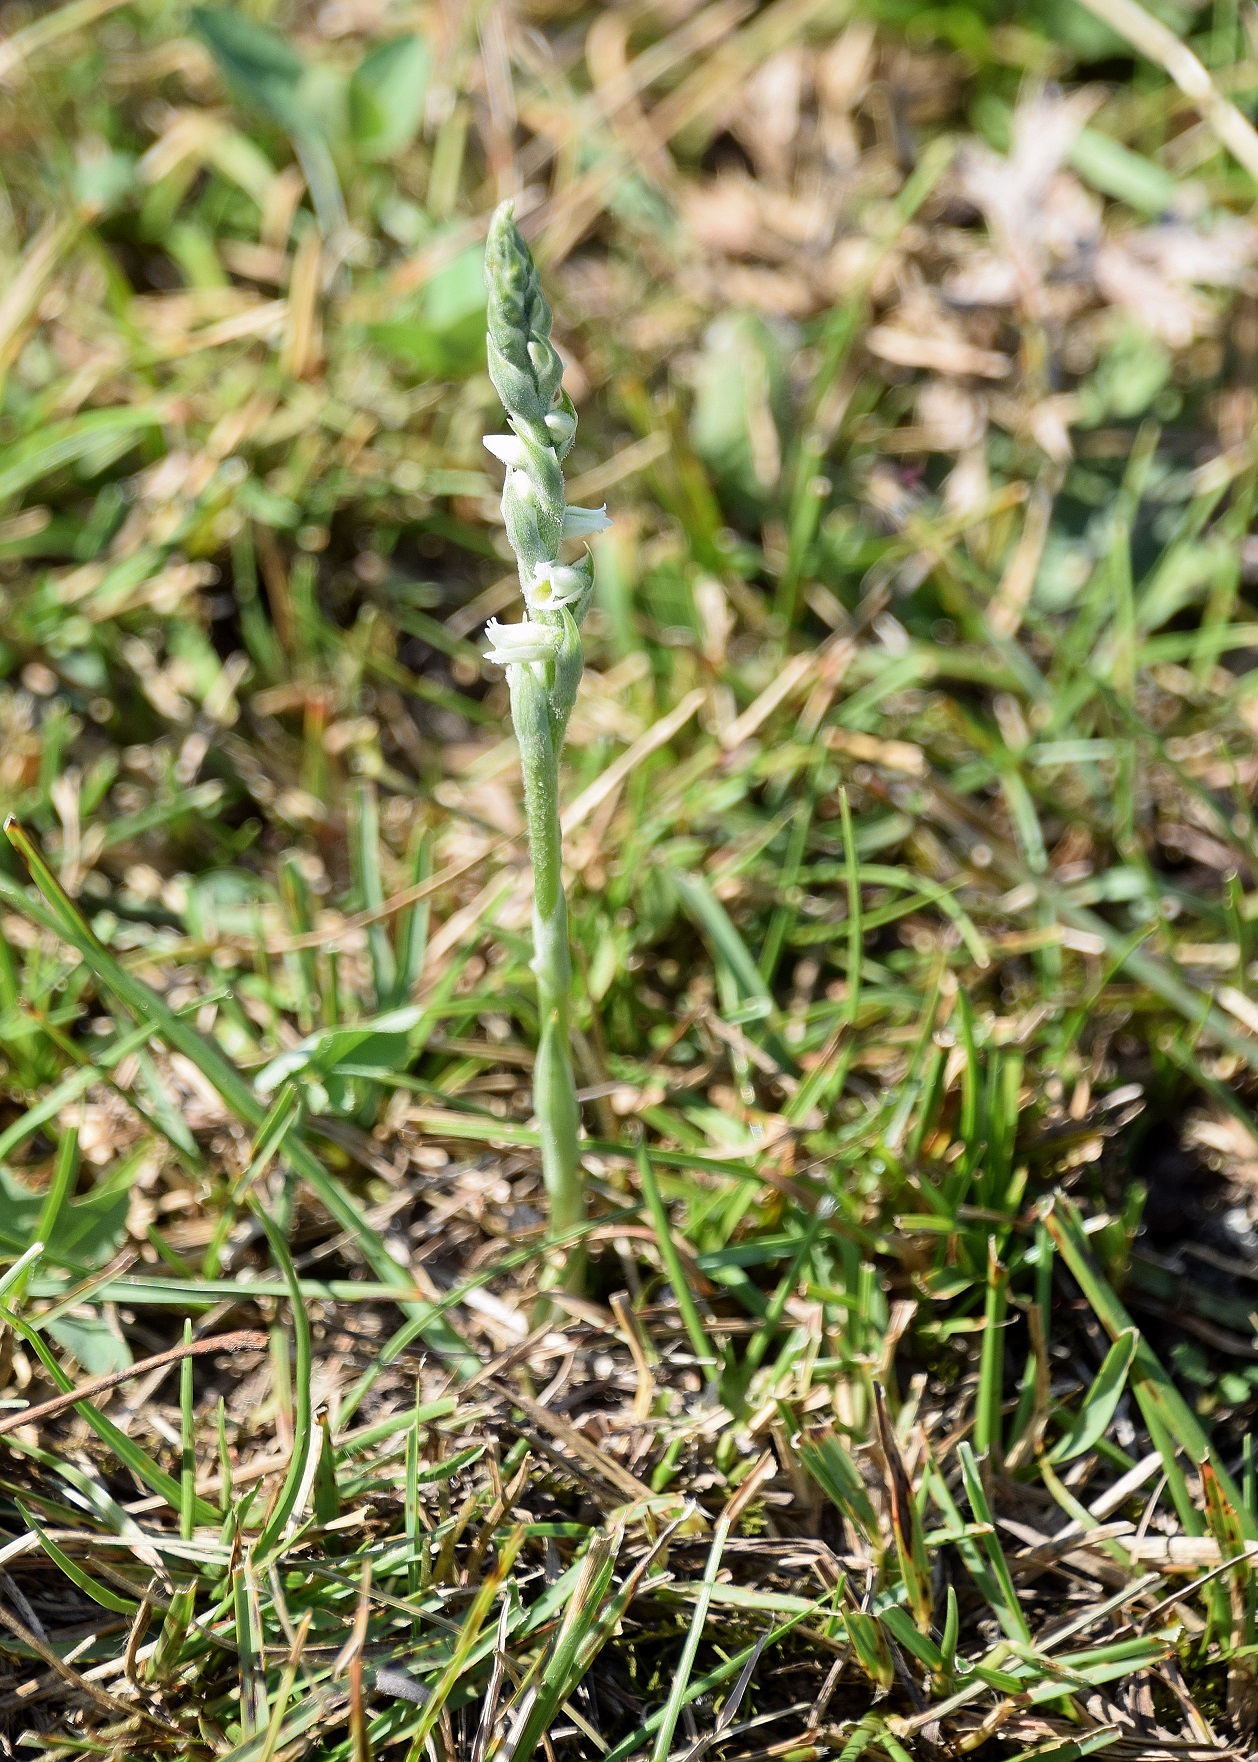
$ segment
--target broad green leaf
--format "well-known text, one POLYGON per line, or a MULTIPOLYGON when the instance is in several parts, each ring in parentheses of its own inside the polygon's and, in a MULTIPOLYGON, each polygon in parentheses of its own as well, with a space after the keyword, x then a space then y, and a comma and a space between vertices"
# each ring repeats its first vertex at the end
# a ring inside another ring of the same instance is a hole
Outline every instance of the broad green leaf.
POLYGON ((485 357, 485 303, 482 248, 476 247, 461 252, 431 278, 420 294, 389 319, 372 326, 369 334, 374 342, 424 377, 464 378, 482 367, 485 357))
POLYGON ((102 1264, 118 1248, 125 1234, 131 1176, 139 1169, 134 1157, 121 1169, 121 1179, 116 1175, 80 1199, 66 1201, 63 1194, 47 1220, 42 1219, 48 1197, 32 1192, 0 1165, 0 1243, 21 1253, 38 1234, 45 1242, 47 1263, 81 1270, 102 1264), (47 1233, 41 1235, 41 1222, 47 1233))
POLYGON ((786 423, 786 362, 793 342, 787 328, 756 313, 736 312, 717 319, 706 331, 696 367, 696 395, 690 433, 695 452, 729 493, 748 506, 761 505, 777 486, 782 466, 782 432, 786 423))
POLYGON ((360 152, 366 159, 383 160, 400 152, 410 145, 422 121, 428 83, 430 59, 427 43, 421 36, 412 33, 375 46, 363 59, 349 81, 348 98, 350 129, 360 152))
POLYGON ((351 1058, 355 1066, 377 1066, 381 1069, 395 1068, 406 1048, 406 1036, 424 1017, 422 1006, 407 1006, 359 1022, 314 1033, 294 1047, 276 1057, 255 1077, 254 1088, 263 1096, 270 1095, 286 1080, 300 1073, 326 1075, 351 1058))
POLYGON ((132 1362, 132 1355, 125 1339, 119 1337, 101 1317, 65 1317, 48 1324, 46 1331, 61 1346, 92 1376, 102 1375, 127 1368, 132 1362))
POLYGON ((1181 191, 1176 179, 1159 165, 1095 129, 1085 128, 1079 131, 1067 155, 1068 161, 1084 180, 1101 193, 1118 199, 1140 212, 1151 215, 1158 215, 1173 207, 1181 191))
POLYGON ((190 15, 193 28, 212 53, 234 95, 280 124, 287 131, 314 126, 301 101, 301 87, 306 74, 306 63, 279 33, 251 18, 240 9, 214 6, 197 6, 190 15))
POLYGON ((281 35, 237 10, 222 7, 200 6, 193 9, 192 26, 214 56, 233 95, 246 106, 260 112, 288 134, 305 175, 323 234, 330 237, 346 223, 344 202, 328 143, 328 135, 335 132, 335 77, 326 69, 311 69, 281 35))

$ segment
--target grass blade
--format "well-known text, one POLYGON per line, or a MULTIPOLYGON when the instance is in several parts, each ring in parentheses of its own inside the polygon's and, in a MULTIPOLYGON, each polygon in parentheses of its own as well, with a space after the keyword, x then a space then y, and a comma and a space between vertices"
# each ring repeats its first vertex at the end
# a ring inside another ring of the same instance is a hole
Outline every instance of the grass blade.
MULTIPOLYGON (((1209 1458, 1225 1495, 1235 1509, 1243 1510, 1243 1503, 1226 1467, 1219 1460, 1197 1418, 1145 1340, 1134 1329, 1126 1311, 1093 1264, 1077 1209, 1069 1199, 1059 1195, 1043 1215, 1056 1247, 1112 1341, 1117 1341, 1125 1334, 1136 1333, 1129 1378, 1152 1434, 1172 1438, 1195 1464, 1209 1458)), ((1258 1539, 1258 1527, 1246 1524, 1250 1539, 1258 1539)))
POLYGON ((311 1390, 312 1362, 312 1339, 310 1325, 289 1250, 281 1231, 255 1200, 253 1208, 264 1230, 276 1264, 283 1276, 289 1295, 296 1349, 294 1370, 295 1404, 291 1459, 284 1483, 266 1526, 256 1545, 256 1556, 263 1560, 278 1545, 294 1513, 297 1499, 303 1485, 311 1449, 314 1445, 313 1410, 311 1390))
POLYGON ((1108 1352, 1068 1431, 1049 1453, 1049 1459, 1055 1464, 1070 1460, 1091 1450, 1107 1432, 1125 1388, 1138 1346, 1138 1336, 1133 1328, 1120 1333, 1108 1352))
MULTIPOLYGON (((24 859, 49 908, 43 913, 33 910, 31 900, 6 877, 0 875, 0 897, 17 910, 40 921, 76 949, 100 983, 171 1046, 188 1058, 211 1084, 238 1119, 257 1130, 264 1122, 267 1110, 229 1060, 189 1022, 180 1018, 145 983, 125 968, 94 936, 23 829, 11 818, 5 822, 5 833, 24 859)), ((355 1239, 375 1276, 395 1286, 405 1286, 408 1276, 388 1252, 382 1239, 367 1223, 360 1210, 295 1132, 286 1143, 286 1160, 307 1183, 338 1223, 355 1239)), ((466 1374, 473 1374, 480 1364, 448 1322, 440 1317, 429 1322, 417 1305, 408 1308, 421 1319, 431 1343, 466 1374)))

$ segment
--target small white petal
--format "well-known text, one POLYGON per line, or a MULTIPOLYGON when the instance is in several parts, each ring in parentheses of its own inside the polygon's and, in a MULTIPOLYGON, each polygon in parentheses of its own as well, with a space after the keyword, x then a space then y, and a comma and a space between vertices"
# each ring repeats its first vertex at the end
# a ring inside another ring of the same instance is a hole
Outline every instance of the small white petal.
POLYGON ((563 536, 567 538, 591 536, 609 528, 612 523, 606 512, 606 503, 597 509, 572 506, 566 507, 563 523, 563 536))
POLYGON ((485 629, 491 645, 486 652, 486 659, 502 667, 546 661, 553 658, 556 646, 556 633, 548 627, 527 621, 506 625, 491 619, 485 629))
POLYGON ((483 444, 490 453, 511 468, 522 469, 527 464, 528 456, 524 442, 514 435, 486 435, 483 439, 483 444))
POLYGON ((504 486, 504 496, 509 493, 524 501, 536 501, 536 486, 526 470, 508 465, 507 477, 504 486))

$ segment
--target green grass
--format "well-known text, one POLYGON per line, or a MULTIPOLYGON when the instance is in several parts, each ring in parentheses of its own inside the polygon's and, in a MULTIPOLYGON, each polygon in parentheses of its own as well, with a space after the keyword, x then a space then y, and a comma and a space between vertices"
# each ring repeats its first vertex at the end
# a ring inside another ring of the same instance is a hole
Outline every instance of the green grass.
MULTIPOLYGON (((492 1762, 908 1756, 1252 1753, 1258 1698, 1255 695, 1253 190, 1176 89, 1080 8, 804 3, 748 7, 201 11, 139 0, 8 14, 0 54, 0 809, 0 1745, 13 1754, 492 1762), (611 506, 563 775, 588 1223, 548 1241, 530 1082, 537 1032, 519 779, 503 683, 481 660, 483 622, 519 612, 483 435, 499 408, 484 366, 479 239, 512 193, 552 297, 580 421, 572 499, 611 506), (1058 96, 1091 89, 1053 185, 1010 184, 1020 138, 1042 156, 1058 96), (581 1246, 589 1281, 539 1321, 548 1264, 581 1246)), ((1243 111, 1258 89, 1244 15, 1227 5, 1166 16, 1243 111)))

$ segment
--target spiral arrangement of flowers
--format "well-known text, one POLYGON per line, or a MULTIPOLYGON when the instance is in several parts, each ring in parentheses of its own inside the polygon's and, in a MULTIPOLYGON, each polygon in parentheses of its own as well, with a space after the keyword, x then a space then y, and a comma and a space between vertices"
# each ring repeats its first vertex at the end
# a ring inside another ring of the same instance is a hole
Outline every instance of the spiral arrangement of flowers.
MULTIPOLYGON (((485 445, 507 468, 501 504, 508 538, 517 560, 526 613, 518 624, 490 622, 488 658, 505 668, 520 755, 534 887, 533 932, 540 1029, 534 1075, 534 1107, 539 1128, 552 1234, 563 1237, 584 1218, 584 1192, 578 1152, 579 1116, 570 1050, 571 975, 558 796, 558 761, 584 664, 580 629, 593 593, 593 564, 588 552, 572 564, 560 561, 563 541, 591 536, 608 525, 605 511, 567 506, 562 463, 575 438, 577 415, 562 385, 562 362, 550 338, 552 318, 528 246, 519 233, 510 202, 500 205, 490 225, 485 258, 489 373, 505 408, 511 433, 486 436, 485 445)), ((564 1261, 568 1283, 580 1280, 580 1254, 573 1251, 564 1261)))

